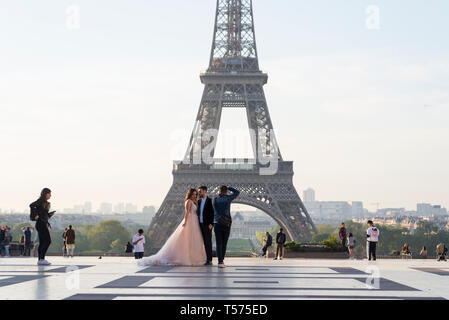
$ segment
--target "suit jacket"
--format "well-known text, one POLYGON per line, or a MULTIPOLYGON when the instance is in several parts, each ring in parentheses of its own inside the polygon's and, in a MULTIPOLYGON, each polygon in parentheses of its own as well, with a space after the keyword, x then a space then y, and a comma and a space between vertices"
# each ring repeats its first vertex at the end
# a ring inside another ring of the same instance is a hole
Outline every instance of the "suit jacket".
MULTIPOLYGON (((211 198, 207 197, 206 200, 203 211, 203 224, 207 226, 215 224, 214 223, 214 210, 211 198)), ((200 220, 201 208, 201 203, 202 199, 199 200, 197 211, 198 217, 200 220)))

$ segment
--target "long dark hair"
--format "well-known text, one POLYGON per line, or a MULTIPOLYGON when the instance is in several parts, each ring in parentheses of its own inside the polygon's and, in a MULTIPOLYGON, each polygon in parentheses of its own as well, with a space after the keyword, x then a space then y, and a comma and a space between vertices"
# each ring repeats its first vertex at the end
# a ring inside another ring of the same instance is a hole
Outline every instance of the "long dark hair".
POLYGON ((186 201, 192 198, 193 193, 196 192, 197 192, 197 190, 192 188, 190 188, 187 193, 185 198, 185 202, 186 201))
POLYGON ((41 192, 40 199, 42 202, 44 209, 49 210, 51 206, 50 201, 49 203, 46 197, 46 196, 51 193, 51 190, 48 188, 44 188, 41 192))

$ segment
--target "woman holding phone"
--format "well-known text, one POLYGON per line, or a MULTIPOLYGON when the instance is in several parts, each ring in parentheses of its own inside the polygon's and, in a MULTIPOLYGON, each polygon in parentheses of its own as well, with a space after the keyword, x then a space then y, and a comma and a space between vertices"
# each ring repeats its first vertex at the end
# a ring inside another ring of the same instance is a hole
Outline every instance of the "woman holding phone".
POLYGON ((51 243, 51 239, 49 229, 50 229, 50 225, 48 221, 55 213, 55 211, 50 212, 50 202, 48 201, 51 197, 51 190, 47 188, 44 188, 39 199, 30 205, 31 211, 31 219, 36 221, 36 229, 38 232, 39 239, 38 256, 38 265, 50 265, 51 263, 46 260, 45 257, 47 251, 51 243))

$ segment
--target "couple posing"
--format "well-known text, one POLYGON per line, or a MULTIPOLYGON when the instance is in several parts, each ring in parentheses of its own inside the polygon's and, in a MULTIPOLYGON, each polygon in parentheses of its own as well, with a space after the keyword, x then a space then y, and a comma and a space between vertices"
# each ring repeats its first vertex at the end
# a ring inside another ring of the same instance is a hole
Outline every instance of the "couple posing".
POLYGON ((226 248, 231 229, 232 221, 230 211, 231 202, 241 193, 232 187, 222 186, 219 189, 218 196, 212 200, 207 194, 207 187, 203 186, 197 190, 190 188, 185 198, 185 216, 183 220, 177 228, 157 254, 139 261, 138 264, 142 266, 161 265, 174 265, 189 266, 212 265, 212 228, 215 231, 217 255, 220 268, 225 268, 224 259, 226 252, 226 248))

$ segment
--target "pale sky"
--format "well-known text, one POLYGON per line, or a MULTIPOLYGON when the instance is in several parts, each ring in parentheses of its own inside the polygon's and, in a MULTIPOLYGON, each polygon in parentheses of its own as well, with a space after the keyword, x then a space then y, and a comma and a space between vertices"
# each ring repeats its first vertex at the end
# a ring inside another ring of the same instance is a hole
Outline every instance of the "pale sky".
MULTIPOLYGON (((0 208, 24 210, 45 186, 53 190, 55 208, 65 208, 89 200, 97 207, 100 202, 131 202, 140 205, 160 205, 172 182, 172 161, 182 158, 196 117, 203 89, 198 75, 208 67, 216 1, 212 0, 145 0, 64 0, 14 1, 0 0, 0 208), (80 18, 79 29, 69 20, 74 9, 79 8, 80 18)), ((448 0, 313 0, 253 0, 260 67, 269 74, 269 82, 265 88, 270 112, 284 159, 295 161, 294 183, 299 193, 309 187, 315 188, 319 200, 364 201, 366 207, 403 207, 414 209, 419 201, 449 206, 449 44, 447 40, 449 4, 448 0), (380 30, 366 28, 368 5, 378 6, 380 15, 380 30)), ((222 132, 246 124, 242 113, 225 112, 222 132)))

